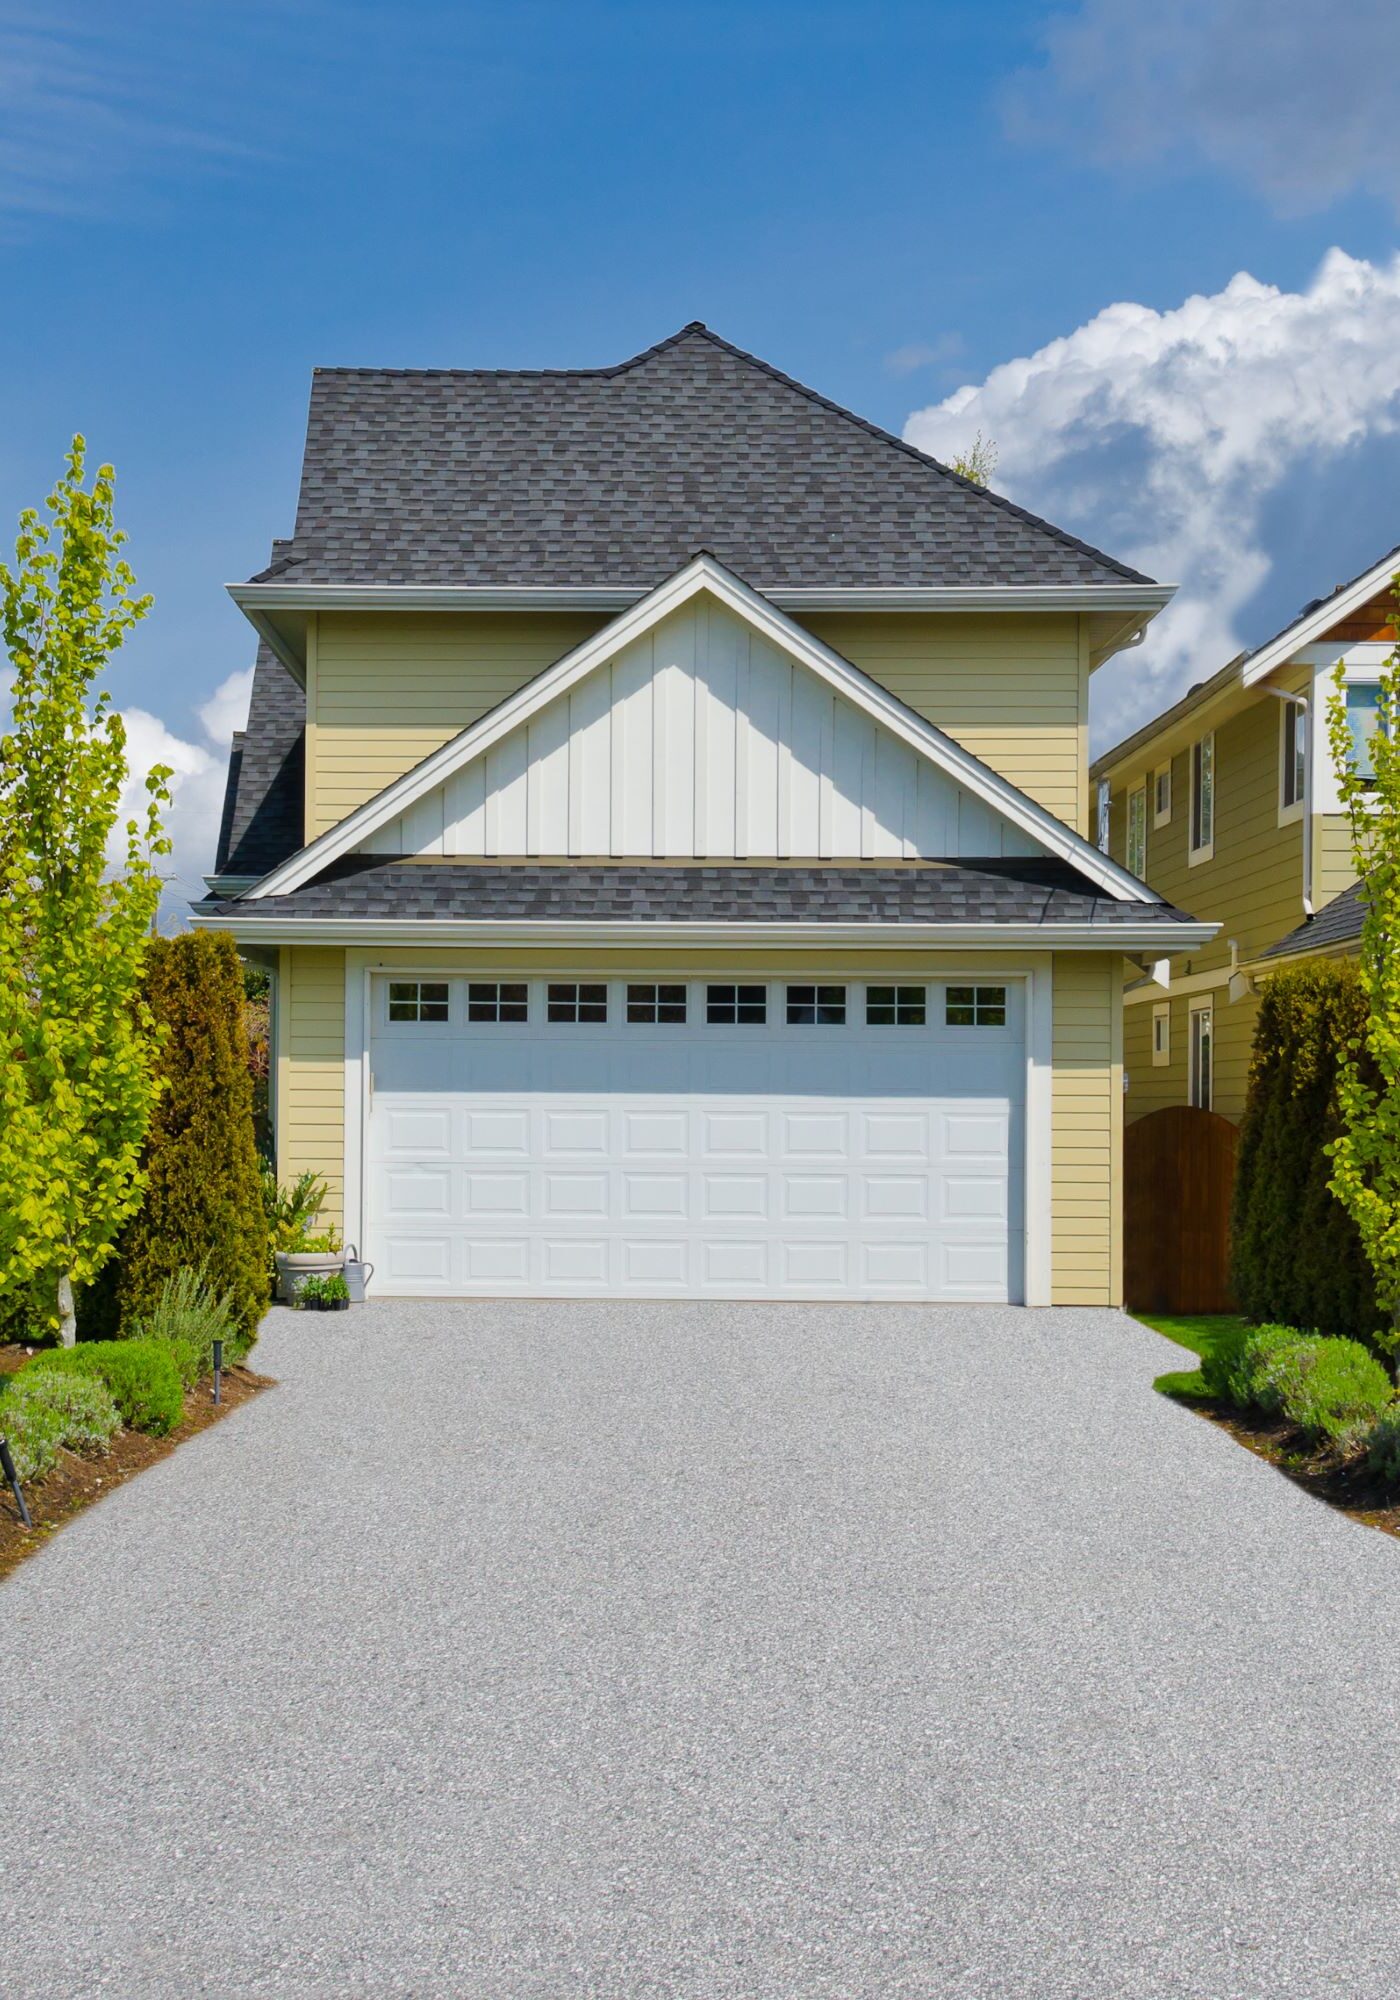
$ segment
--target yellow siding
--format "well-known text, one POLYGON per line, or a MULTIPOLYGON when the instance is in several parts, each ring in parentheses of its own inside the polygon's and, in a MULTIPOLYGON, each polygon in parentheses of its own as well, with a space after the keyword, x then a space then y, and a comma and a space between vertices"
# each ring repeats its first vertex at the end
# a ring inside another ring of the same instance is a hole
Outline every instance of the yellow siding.
POLYGON ((1350 827, 1345 815, 1319 815, 1316 821, 1314 859, 1315 899, 1318 908, 1351 885, 1357 876, 1353 863, 1350 827))
POLYGON ((1191 865, 1187 862, 1190 807, 1190 751, 1182 751, 1172 761, 1172 813, 1169 825, 1154 827, 1150 783, 1153 759, 1147 748, 1141 772, 1116 782, 1111 803, 1111 852, 1116 860, 1126 859, 1126 804, 1128 792, 1145 778, 1149 782, 1146 879, 1159 894, 1199 919, 1222 923, 1218 938, 1190 958, 1174 961, 1174 976, 1206 972, 1230 964, 1230 940, 1238 942, 1240 959, 1245 962, 1292 929, 1303 918, 1303 833, 1301 819, 1279 826, 1280 702, 1263 695, 1247 709, 1224 722, 1215 732, 1215 821, 1213 858, 1191 865))
POLYGON ((1121 962, 1111 955, 1057 954, 1054 961, 1052 1124, 1052 1296, 1054 1304, 1108 1306, 1122 1303, 1121 1135, 1122 1125, 1121 962))
POLYGON ((308 666, 307 839, 327 830, 606 623, 600 614, 374 613, 319 613, 308 666))
MULTIPOLYGON (((1154 1006, 1150 1001, 1125 1007, 1125 1065, 1128 1077, 1126 1116, 1129 1123, 1163 1107, 1189 1102, 1188 1066, 1190 993, 1158 998, 1169 1007, 1169 1064, 1154 1067, 1151 1055, 1151 1022, 1154 1006)), ((1211 998, 1213 1009, 1213 1109, 1238 1125, 1243 1116, 1258 1001, 1252 994, 1230 1003, 1227 986, 1222 985, 1193 997, 1211 998)))
POLYGON ((1087 646, 1081 643, 1080 621, 1074 614, 830 614, 806 616, 807 628, 907 704, 1081 833, 1088 831, 1086 735, 1088 672, 1087 646))
POLYGON ((328 1183, 328 1196, 322 1212, 322 1225, 343 1224, 344 1142, 345 951, 319 947, 284 947, 280 955, 278 1017, 277 1159, 279 1179, 293 1179, 309 1169, 328 1183))

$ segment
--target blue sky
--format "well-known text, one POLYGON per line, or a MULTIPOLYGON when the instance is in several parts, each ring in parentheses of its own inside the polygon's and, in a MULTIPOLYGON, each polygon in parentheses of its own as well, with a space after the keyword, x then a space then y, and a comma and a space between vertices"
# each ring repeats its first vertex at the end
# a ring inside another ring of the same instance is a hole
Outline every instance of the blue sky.
POLYGON ((168 4, 11 6, 0 0, 0 517, 46 491, 74 428, 117 467, 133 562, 158 607, 118 668, 117 699, 186 750, 180 870, 195 888, 240 684, 209 698, 252 659, 251 636, 220 587, 261 565, 270 536, 290 530, 310 368, 317 364, 585 365, 617 361, 696 317, 891 428, 947 451, 980 427, 998 438, 1002 489, 1184 586, 1177 621, 1100 692, 1099 735, 1114 733, 1399 539, 1395 430, 1400 421, 1400 125, 1393 106, 1400 10, 1358 0, 1345 10, 1279 0, 1181 0, 1168 12, 1130 0, 935 0, 921 4, 518 5, 168 4))

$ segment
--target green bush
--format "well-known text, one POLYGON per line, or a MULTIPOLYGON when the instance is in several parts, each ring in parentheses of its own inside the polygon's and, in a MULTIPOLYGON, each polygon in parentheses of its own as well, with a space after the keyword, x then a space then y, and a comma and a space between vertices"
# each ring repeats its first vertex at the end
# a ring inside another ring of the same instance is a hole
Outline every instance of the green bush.
POLYGON ((1332 1168, 1324 1147, 1341 1129, 1337 1103, 1337 1064, 1344 1046, 1359 1039, 1366 1021, 1366 1003, 1354 966, 1319 961, 1270 975, 1263 988, 1256 1024, 1247 1102, 1240 1135, 1231 1229, 1232 1283, 1241 1308, 1249 1319, 1321 1327, 1367 1341, 1385 1321, 1376 1304, 1373 1279, 1353 1222, 1328 1189, 1332 1168))
POLYGON ((1400 1403, 1391 1403, 1376 1419, 1366 1439, 1366 1468, 1380 1486, 1393 1493, 1400 1489, 1400 1403))
POLYGON ((268 1240, 254 1139, 251 1077, 248 1070, 243 973, 233 941, 225 933, 195 932, 153 941, 147 965, 146 998, 166 1034, 159 1058, 165 1084, 153 1114, 148 1144, 146 1193, 141 1207, 117 1247, 114 1295, 116 1326, 99 1324, 96 1297, 83 1331, 128 1333, 156 1310, 162 1287, 184 1267, 203 1268, 211 1288, 228 1303, 241 1353, 248 1351, 267 1305, 268 1240))
POLYGON ((1218 1344, 1215 1352, 1203 1358, 1201 1372, 1209 1393, 1242 1408, 1256 1408, 1273 1414, 1281 1410, 1287 1385, 1294 1379, 1294 1352, 1310 1337, 1288 1326, 1267 1325, 1245 1329, 1218 1344))
POLYGON ((213 1371, 213 1342, 220 1339, 226 1343, 226 1359, 233 1360, 243 1351, 229 1302, 215 1293, 203 1271, 186 1267, 164 1282, 151 1312, 132 1328, 132 1337, 168 1343, 186 1390, 213 1371))
POLYGON ((1316 1338, 1300 1342, 1291 1356, 1291 1371, 1283 1389, 1282 1410, 1315 1443, 1331 1442, 1347 1447, 1356 1444, 1394 1397, 1394 1384, 1386 1370, 1362 1344, 1346 1338, 1316 1338))
POLYGON ((51 1469, 61 1446, 87 1456, 104 1455, 121 1421, 112 1396, 101 1380, 85 1372, 62 1372, 30 1365, 11 1378, 0 1404, 0 1430, 8 1439, 20 1481, 35 1481, 51 1469))
POLYGON ((106 1385, 124 1424, 154 1435, 165 1435, 179 1423, 185 1411, 180 1371, 167 1341, 146 1339, 127 1340, 83 1342, 72 1348, 51 1350, 37 1355, 26 1370, 94 1375, 106 1385))

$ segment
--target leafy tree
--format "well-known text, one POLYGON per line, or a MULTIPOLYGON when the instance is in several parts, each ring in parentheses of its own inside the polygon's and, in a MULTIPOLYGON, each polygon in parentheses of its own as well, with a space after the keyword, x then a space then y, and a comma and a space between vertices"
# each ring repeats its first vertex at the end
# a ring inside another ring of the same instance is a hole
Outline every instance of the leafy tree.
POLYGON ((0 562, 0 605, 4 644, 14 673, 11 730, 0 741, 0 1296, 35 1290, 66 1345, 74 1339, 73 1287, 93 1278, 141 1198, 141 1152, 155 1095, 152 1018, 141 997, 141 973, 161 886, 153 862, 170 851, 160 818, 169 771, 159 766, 148 776, 144 823, 126 822, 124 860, 113 869, 107 851, 127 774, 124 726, 105 687, 93 694, 114 653, 149 608, 119 550, 126 537, 114 525, 114 474, 105 464, 84 487, 85 441, 77 436, 43 518, 32 508, 21 514, 13 568, 0 562))
POLYGON ((995 474, 999 459, 998 448, 994 439, 985 439, 979 428, 971 447, 951 460, 950 469, 978 486, 986 487, 995 474))
MULTIPOLYGON (((1344 671, 1339 663, 1328 709, 1328 731, 1343 804, 1349 818, 1353 855, 1365 909, 1358 968, 1368 1007, 1363 1033, 1348 1042, 1338 1078, 1343 1129, 1330 1147, 1333 1164, 1332 1190, 1353 1217, 1374 1276, 1378 1301, 1396 1329, 1391 1348, 1400 1351, 1400 739, 1400 648, 1399 644, 1384 663, 1379 678, 1377 726, 1369 744, 1369 773, 1358 759, 1347 716, 1344 671)), ((1400 606, 1400 575, 1394 593, 1400 606)))

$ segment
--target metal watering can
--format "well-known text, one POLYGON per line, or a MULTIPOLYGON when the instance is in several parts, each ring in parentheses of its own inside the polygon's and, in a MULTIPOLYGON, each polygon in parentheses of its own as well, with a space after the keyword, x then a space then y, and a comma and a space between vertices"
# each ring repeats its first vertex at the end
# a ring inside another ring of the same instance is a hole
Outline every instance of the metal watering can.
POLYGON ((351 1304, 365 1303, 367 1285, 373 1274, 374 1265, 360 1260, 356 1246, 352 1244, 346 1250, 342 1267, 351 1304))

